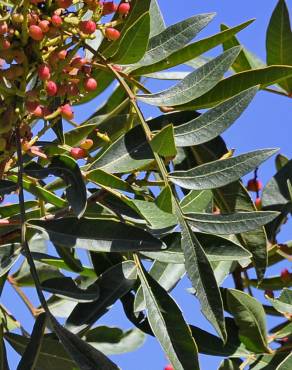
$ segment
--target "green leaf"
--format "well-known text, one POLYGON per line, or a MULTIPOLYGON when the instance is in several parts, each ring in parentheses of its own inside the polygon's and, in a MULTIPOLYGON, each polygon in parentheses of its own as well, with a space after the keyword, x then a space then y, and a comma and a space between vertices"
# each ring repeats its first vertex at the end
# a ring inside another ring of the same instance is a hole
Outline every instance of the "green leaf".
POLYGON ((239 360, 239 363, 237 360, 233 359, 226 359, 222 361, 218 369, 219 370, 240 370, 240 365, 242 361, 239 360))
POLYGON ((103 273, 95 283, 98 287, 100 292, 99 300, 91 303, 79 303, 73 310, 67 319, 66 326, 70 331, 79 332, 90 326, 109 310, 109 309, 115 302, 129 291, 135 284, 137 276, 137 268, 133 261, 125 261, 110 268, 103 273))
POLYGON ((292 76, 292 67, 288 66, 270 66, 265 68, 261 68, 241 72, 226 78, 219 82, 213 89, 201 96, 188 103, 176 107, 180 110, 201 109, 211 107, 251 87, 260 85, 260 88, 264 88, 292 76))
POLYGON ((162 130, 155 135, 152 139, 150 143, 150 145, 153 151, 164 157, 175 157, 177 152, 175 144, 174 135, 174 130, 173 125, 170 124, 162 128, 162 130))
POLYGON ((278 154, 275 159, 275 163, 277 171, 280 171, 289 161, 289 160, 286 156, 282 154, 278 154))
POLYGON ((20 323, 13 317, 11 313, 9 313, 5 307, 1 304, 0 305, 0 328, 2 325, 3 331, 7 332, 15 330, 20 328, 20 323))
POLYGON ((2 197, 7 194, 9 194, 17 190, 17 186, 14 182, 7 180, 0 180, 0 196, 2 197))
POLYGON ((155 35, 159 34, 166 28, 162 13, 158 4, 157 0, 152 0, 151 3, 149 11, 150 13, 150 37, 157 36, 155 35))
POLYGON ((55 295, 59 297, 79 302, 89 302, 96 301, 99 297, 99 291, 98 287, 90 287, 86 289, 82 289, 78 287, 72 278, 68 277, 64 277, 62 278, 53 278, 43 281, 41 285, 42 289, 55 295))
POLYGON ((2 276, 6 274, 19 258, 21 250, 21 244, 17 243, 11 243, 13 244, 9 244, 1 245, 0 250, 0 276, 2 276))
POLYGON ((96 170, 91 171, 86 174, 86 179, 99 185, 103 187, 108 187, 119 190, 128 192, 133 193, 134 191, 130 185, 127 182, 123 180, 118 177, 108 173, 100 169, 96 169, 96 170))
POLYGON ((9 367, 7 357, 6 349, 5 344, 3 338, 3 328, 1 323, 0 328, 0 369, 3 370, 9 370, 9 367))
MULTIPOLYGON (((253 370, 289 370, 291 366, 291 362, 290 363, 290 366, 285 368, 286 367, 282 368, 280 366, 285 363, 286 359, 289 363, 289 354, 288 356, 286 352, 282 353, 278 352, 280 353, 276 353, 273 355, 266 355, 258 356, 252 364, 250 364, 250 369, 253 370)), ((290 361, 291 361, 291 355, 290 356, 290 361)))
POLYGON ((131 73, 134 75, 139 76, 159 71, 173 67, 182 64, 191 60, 199 56, 209 50, 219 45, 223 42, 227 40, 237 33, 245 28, 254 21, 252 20, 246 22, 227 30, 198 41, 185 46, 182 49, 181 47, 166 58, 157 63, 147 66, 139 68, 131 73))
POLYGON ((150 20, 149 11, 137 19, 126 31, 121 38, 119 47, 115 55, 111 59, 112 62, 120 64, 129 64, 138 62, 144 55, 147 49, 149 36, 150 32, 150 20))
POLYGON ((277 152, 277 149, 262 149, 226 159, 222 159, 201 165, 187 171, 177 171, 170 173, 170 180, 175 184, 187 189, 201 190, 218 188, 231 183, 239 179, 257 167, 263 162, 277 152))
POLYGON ((26 347, 25 351, 18 365, 17 370, 29 370, 34 368, 38 362, 38 358, 40 354, 40 349, 42 345, 43 338, 46 325, 46 313, 41 313, 37 318, 34 325, 30 340, 26 347))
POLYGON ((76 247, 89 250, 103 252, 124 252, 131 251, 154 250, 164 249, 165 247, 161 241, 142 229, 110 219, 97 218, 93 219, 79 219, 70 217, 56 220, 30 220, 29 224, 31 228, 40 230, 43 232, 47 232, 50 239, 54 244, 66 247, 76 247))
POLYGON ((270 222, 279 214, 276 212, 268 211, 266 212, 258 211, 256 212, 240 212, 232 214, 227 214, 221 215, 202 213, 192 213, 186 216, 187 221, 194 229, 207 233, 223 235, 237 234, 253 230, 270 222))
POLYGON ((132 67, 136 68, 142 66, 146 66, 151 65, 160 61, 164 59, 170 55, 174 52, 180 49, 185 45, 191 41, 202 29, 206 27, 209 22, 214 18, 215 14, 213 13, 206 14, 196 15, 182 21, 171 26, 164 30, 159 34, 153 37, 149 40, 149 44, 148 49, 143 57, 137 64, 132 67))
POLYGON ((160 106, 178 106, 189 102, 203 95, 213 88, 221 80, 223 76, 235 59, 240 51, 240 47, 235 47, 222 54, 191 73, 176 85, 159 93, 146 95, 137 95, 138 100, 151 105, 160 106))
POLYGON ((173 213, 172 195, 172 191, 170 186, 168 185, 162 189, 160 193, 155 200, 156 205, 162 210, 165 212, 169 213, 173 213))
POLYGON ((287 356, 279 365, 276 370, 287 370, 291 369, 292 363, 292 354, 290 353, 291 354, 287 356))
POLYGON ((258 90, 257 87, 253 87, 218 105, 215 108, 211 109, 197 118, 174 128, 175 136, 175 144, 180 147, 198 145, 211 140, 229 128, 248 106, 258 90))
MULTIPOLYGON (((149 273, 159 284, 162 287, 168 292, 172 290, 178 283, 185 273, 185 269, 184 264, 168 264, 157 261, 155 261, 150 268, 149 273)), ((140 285, 136 293, 134 305, 134 311, 139 312, 145 310, 145 304, 143 290, 140 285)))
POLYGON ((196 293, 196 295, 201 304, 201 309, 206 318, 207 318, 214 327, 224 341, 226 340, 226 331, 223 310, 223 305, 221 296, 214 274, 213 270, 207 257, 199 241, 179 211, 179 223, 181 230, 181 244, 185 259, 185 265, 188 276, 196 293))
POLYGON ((288 314, 292 315, 292 291, 286 288, 284 288, 279 297, 276 299, 271 298, 267 297, 267 298, 271 303, 276 310, 284 314, 288 314))
POLYGON ((66 184, 66 196, 75 214, 79 217, 81 217, 85 210, 87 204, 87 200, 86 189, 82 176, 81 172, 78 165, 73 158, 65 155, 58 156, 54 156, 50 164, 46 169, 38 165, 33 161, 24 168, 25 173, 35 178, 42 179, 50 175, 58 176, 64 180, 66 184))
MULTIPOLYGON (((267 61, 268 65, 292 65, 292 35, 289 16, 289 12, 285 0, 279 0, 274 10, 269 23, 266 36, 266 41, 267 61)), ((287 78, 279 83, 282 88, 288 92, 288 93, 292 91, 292 78, 287 78)))
POLYGON ((204 212, 212 202, 213 196, 212 192, 209 190, 198 191, 196 190, 192 190, 180 201, 180 205, 184 213, 191 213, 204 212))
MULTIPOLYGON (((6 204, 8 205, 1 206, 0 209, 0 214, 2 218, 4 218, 12 216, 20 213, 20 209, 19 204, 6 204)), ((25 210, 29 210, 29 209, 34 207, 38 207, 39 203, 37 201, 31 200, 33 201, 28 201, 24 202, 24 204, 25 210)))
POLYGON ((266 324, 265 319, 265 313, 261 303, 254 298, 247 294, 238 290, 232 289, 225 289, 226 297, 227 310, 232 314, 239 329, 239 338, 246 347, 249 350, 256 353, 260 353, 265 352, 269 353, 270 349, 268 348, 266 324))
POLYGON ((144 132, 141 126, 137 126, 118 139, 112 144, 91 164, 90 169, 98 168, 110 173, 124 173, 136 170, 149 164, 154 161, 154 158, 152 150, 146 139, 144 132))
POLYGON ((265 290, 280 290, 287 287, 287 288, 292 287, 292 280, 291 275, 289 279, 285 280, 284 280, 279 276, 274 276, 267 278, 263 279, 260 283, 255 279, 249 279, 247 282, 248 285, 255 287, 258 289, 265 290))
MULTIPOLYGON (((73 370, 76 369, 76 365, 74 361, 70 359, 68 354, 60 343, 59 341, 50 339, 44 338, 41 346, 37 363, 37 366, 43 370, 52 370, 52 368, 59 369, 73 370)), ((12 347, 21 355, 24 353, 26 348, 30 341, 30 339, 26 337, 17 334, 11 333, 6 333, 5 338, 12 347)))
POLYGON ((94 328, 89 331, 84 335, 84 339, 91 345, 99 350, 106 355, 116 355, 126 353, 137 350, 138 348, 142 346, 145 340, 145 334, 137 328, 125 331, 115 327, 99 326, 94 328))
POLYGON ((144 268, 140 265, 138 272, 142 287, 145 299, 148 319, 152 330, 166 354, 169 360, 176 370, 190 370, 199 369, 197 353, 197 347, 191 335, 190 328, 186 323, 179 308, 175 302, 165 290, 146 272, 144 268))

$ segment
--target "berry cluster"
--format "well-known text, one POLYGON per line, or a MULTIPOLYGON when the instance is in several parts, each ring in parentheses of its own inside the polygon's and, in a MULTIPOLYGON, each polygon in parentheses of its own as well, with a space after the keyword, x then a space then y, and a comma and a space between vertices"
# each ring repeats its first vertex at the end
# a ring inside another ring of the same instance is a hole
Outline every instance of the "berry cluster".
MULTIPOLYGON (((126 0, 118 5, 111 1, 85 0, 81 1, 65 0, 55 0, 48 2, 44 0, 31 0, 27 2, 22 2, 12 7, 0 4, 0 60, 0 121, 6 124, 0 126, 0 161, 7 157, 13 148, 11 136, 13 127, 16 121, 20 119, 26 129, 23 138, 24 148, 28 148, 27 142, 31 139, 30 127, 32 122, 41 118, 48 120, 54 119, 59 115, 68 120, 72 120, 74 116, 72 105, 88 94, 98 90, 98 82, 95 77, 98 69, 103 67, 97 55, 87 58, 86 47, 86 39, 95 39, 96 31, 100 31, 109 42, 114 41, 120 38, 119 26, 125 19, 130 11, 130 0, 126 0), (115 14, 111 22, 103 22, 103 17, 115 14)), ((84 158, 88 143, 85 148, 79 148, 78 155, 70 153, 76 158, 84 158)), ((72 152, 76 153, 75 147, 72 152)))

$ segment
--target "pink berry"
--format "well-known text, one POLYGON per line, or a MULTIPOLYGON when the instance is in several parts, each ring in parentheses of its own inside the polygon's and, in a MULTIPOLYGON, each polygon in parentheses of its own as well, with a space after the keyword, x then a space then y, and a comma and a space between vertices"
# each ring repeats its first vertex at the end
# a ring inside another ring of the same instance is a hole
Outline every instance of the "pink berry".
POLYGON ((50 28, 49 25, 50 27, 50 22, 46 20, 41 20, 43 21, 40 21, 38 25, 41 29, 43 33, 44 33, 48 32, 50 28))
POLYGON ((70 104, 66 104, 62 106, 61 107, 61 114, 64 118, 68 120, 72 120, 74 116, 74 114, 72 110, 72 108, 70 104))
POLYGON ((112 13, 116 12, 118 7, 117 6, 113 1, 109 1, 111 2, 107 2, 103 3, 103 10, 102 14, 104 15, 108 15, 112 13))
POLYGON ((87 78, 84 82, 84 86, 85 90, 89 92, 92 91, 96 90, 97 86, 97 82, 94 78, 90 77, 91 78, 87 78))
POLYGON ((49 96, 55 96, 57 93, 58 89, 57 84, 53 81, 48 81, 46 85, 46 91, 49 96))
POLYGON ((29 28, 29 34, 32 39, 36 41, 41 41, 44 37, 43 31, 42 30, 39 26, 35 25, 31 25, 29 28))
POLYGON ((79 27, 80 31, 86 34, 93 34, 96 30, 96 23, 90 20, 86 21, 82 21, 79 23, 79 27))
POLYGON ((105 29, 105 34, 108 39, 113 41, 119 39, 120 37, 120 33, 117 29, 110 27, 105 29))
POLYGON ((61 27, 61 26, 63 22, 62 18, 59 15, 55 14, 54 14, 51 19, 51 21, 53 25, 54 26, 58 28, 61 27))
POLYGON ((57 0, 57 4, 59 8, 67 9, 68 8, 72 5, 72 0, 57 0))
POLYGON ((49 79, 51 75, 49 66, 47 64, 43 64, 39 66, 38 71, 38 77, 42 80, 47 80, 49 79))
POLYGON ((82 159, 86 157, 87 157, 87 151, 84 149, 77 147, 75 147, 70 150, 70 154, 74 159, 79 160, 77 159, 82 159))
POLYGON ((121 3, 118 8, 118 12, 120 15, 124 15, 128 14, 128 13, 130 10, 130 4, 128 3, 121 3))
POLYGON ((0 22, 0 35, 3 35, 7 33, 8 31, 8 26, 6 22, 0 22))

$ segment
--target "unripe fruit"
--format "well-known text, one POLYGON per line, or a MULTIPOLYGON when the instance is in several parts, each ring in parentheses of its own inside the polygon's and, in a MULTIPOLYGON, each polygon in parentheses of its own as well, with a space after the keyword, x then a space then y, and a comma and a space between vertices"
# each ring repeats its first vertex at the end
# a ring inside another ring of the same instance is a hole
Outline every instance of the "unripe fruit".
POLYGON ((108 15, 112 13, 116 12, 118 7, 117 6, 113 1, 109 1, 111 2, 107 2, 103 3, 103 9, 102 14, 104 15, 108 15))
POLYGON ((105 34, 108 39, 113 41, 119 39, 120 37, 120 33, 117 29, 110 27, 105 29, 105 34))
POLYGON ((57 4, 59 8, 63 8, 65 9, 71 6, 72 4, 72 0, 57 0, 57 4))
POLYGON ((67 50, 62 50, 58 52, 57 55, 60 60, 65 60, 65 59, 67 55, 67 50))
POLYGON ((6 22, 0 22, 0 35, 5 35, 8 31, 8 26, 6 22))
POLYGON ((283 282, 287 282, 290 281, 290 275, 289 270, 285 268, 285 270, 284 268, 281 272, 281 279, 283 282))
POLYGON ((86 34, 93 34, 96 30, 96 23, 94 21, 88 20, 86 21, 82 21, 79 23, 79 27, 80 31, 86 34))
POLYGON ((23 23, 24 19, 24 16, 22 14, 18 13, 14 13, 12 16, 12 21, 15 23, 23 23))
POLYGON ((47 80, 49 79, 51 75, 50 71, 50 67, 46 64, 43 64, 39 66, 38 71, 38 76, 41 80, 45 81, 43 80, 47 80))
POLYGON ((49 96, 55 96, 57 93, 58 89, 57 84, 53 81, 48 81, 46 85, 46 91, 49 96))
POLYGON ((53 25, 54 26, 58 28, 61 27, 61 26, 63 22, 62 18, 59 15, 55 14, 54 14, 51 19, 51 21, 53 25))
POLYGON ((89 150, 93 145, 93 140, 89 139, 84 140, 82 143, 81 141, 80 148, 87 150, 89 150))
POLYGON ((61 114, 64 118, 68 120, 72 120, 74 116, 74 114, 72 110, 72 108, 70 104, 66 104, 63 106, 61 106, 61 114))
POLYGON ((254 192, 256 192, 260 191, 263 187, 262 182, 258 180, 254 179, 250 179, 248 182, 247 186, 247 190, 254 192))
POLYGON ((87 78, 84 82, 84 89, 89 92, 91 91, 95 91, 97 87, 97 81, 93 78, 87 78))
POLYGON ((124 15, 128 14, 128 13, 130 10, 130 4, 128 3, 121 3, 118 8, 118 12, 120 15, 124 15))
POLYGON ((262 207, 262 202, 260 197, 257 197, 255 200, 255 205, 258 210, 260 210, 262 207))
POLYGON ((44 37, 43 31, 42 30, 39 26, 35 25, 31 25, 29 28, 29 34, 32 39, 36 41, 41 41, 44 37))
POLYGON ((40 21, 38 25, 41 29, 43 33, 47 33, 50 29, 50 22, 46 20, 41 20, 43 21, 40 21))
POLYGON ((70 154, 74 159, 79 160, 77 159, 82 159, 87 157, 87 151, 84 149, 77 147, 75 147, 70 150, 70 154))

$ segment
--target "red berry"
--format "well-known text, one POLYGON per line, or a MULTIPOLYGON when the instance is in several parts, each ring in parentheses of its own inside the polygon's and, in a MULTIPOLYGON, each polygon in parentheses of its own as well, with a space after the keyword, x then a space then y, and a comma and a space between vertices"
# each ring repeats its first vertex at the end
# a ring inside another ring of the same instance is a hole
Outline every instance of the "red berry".
POLYGON ((93 34, 96 30, 96 23, 94 21, 88 20, 86 21, 82 21, 79 23, 79 27, 80 31, 86 34, 93 34))
POLYGON ((109 1, 111 2, 107 2, 103 3, 103 9, 102 14, 105 15, 106 15, 116 12, 118 7, 117 6, 113 1, 109 1))
POLYGON ((43 39, 44 35, 42 30, 39 26, 35 25, 31 25, 29 28, 29 34, 32 39, 37 41, 41 41, 43 39))
POLYGON ((86 150, 78 147, 75 147, 70 150, 70 154, 75 160, 76 158, 76 160, 85 158, 88 155, 86 150))
POLYGON ((51 19, 51 21, 53 25, 54 26, 58 28, 61 27, 61 26, 63 22, 62 18, 59 15, 55 14, 54 14, 51 19))
POLYGON ((121 3, 118 8, 118 12, 120 15, 124 15, 128 14, 128 13, 130 10, 130 4, 128 3, 121 3))
POLYGON ((48 65, 47 64, 43 64, 39 66, 38 71, 38 77, 42 80, 47 80, 49 79, 51 74, 50 73, 50 69, 48 65))
POLYGON ((261 209, 262 205, 262 202, 260 197, 257 197, 255 200, 255 205, 258 210, 261 209))
POLYGON ((67 54, 67 50, 63 50, 59 51, 57 55, 59 56, 57 57, 61 60, 64 60, 66 58, 67 54))
POLYGON ((170 365, 168 365, 163 369, 166 370, 174 370, 173 366, 169 364, 170 365))
POLYGON ((48 81, 46 85, 46 91, 49 96, 53 96, 57 94, 58 89, 57 84, 53 81, 48 81))
POLYGON ((248 190, 253 192, 257 192, 261 190, 263 187, 262 182, 258 180, 254 179, 250 179, 248 182, 247 187, 248 190))
POLYGON ((0 22, 0 35, 3 35, 7 33, 8 31, 8 26, 6 22, 0 22))
POLYGON ((71 6, 72 4, 72 0, 57 0, 57 4, 59 8, 63 8, 65 9, 71 6))
POLYGON ((89 150, 93 145, 93 140, 91 139, 85 139, 82 143, 81 141, 80 148, 87 150, 89 150))
POLYGON ((106 37, 110 40, 116 40, 120 38, 120 33, 117 29, 110 27, 108 28, 106 28, 105 33, 106 37))
POLYGON ((43 21, 40 21, 38 25, 41 29, 43 33, 44 33, 48 32, 50 28, 49 25, 50 27, 50 22, 46 20, 41 20, 43 21))
POLYGON ((281 279, 283 282, 287 282, 290 281, 290 275, 289 270, 285 268, 285 270, 284 268, 281 272, 281 279))
POLYGON ((97 81, 93 78, 87 78, 84 82, 84 87, 86 91, 92 91, 96 90, 97 86, 97 81))
POLYGON ((70 104, 66 104, 63 106, 61 106, 61 114, 64 118, 68 120, 72 120, 74 116, 74 114, 72 110, 72 108, 70 104))

